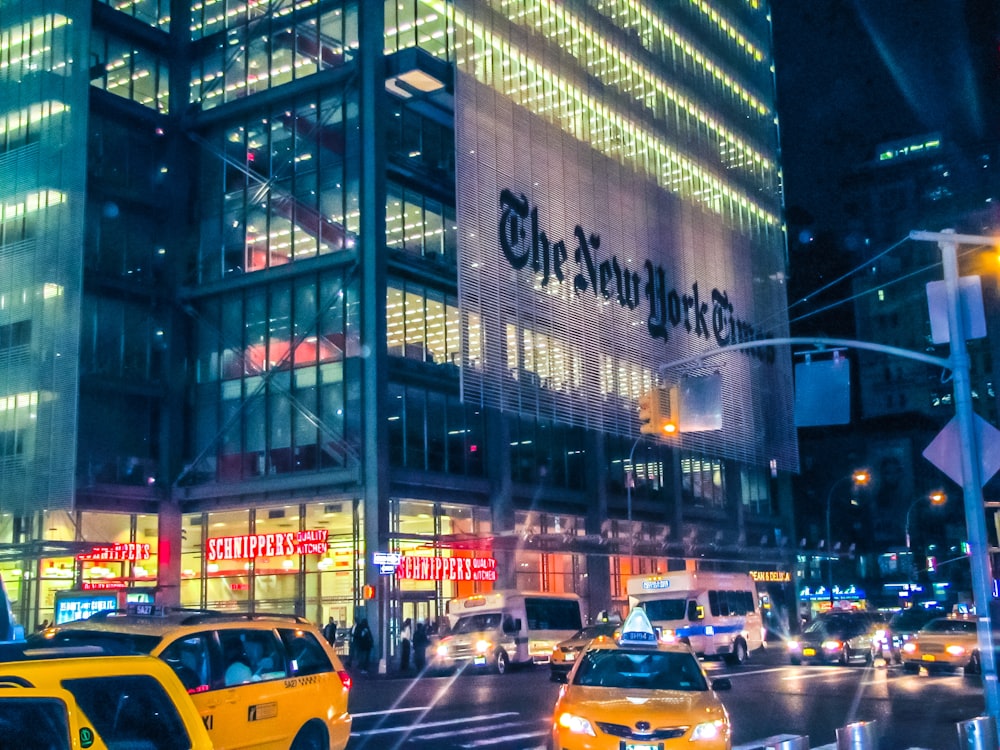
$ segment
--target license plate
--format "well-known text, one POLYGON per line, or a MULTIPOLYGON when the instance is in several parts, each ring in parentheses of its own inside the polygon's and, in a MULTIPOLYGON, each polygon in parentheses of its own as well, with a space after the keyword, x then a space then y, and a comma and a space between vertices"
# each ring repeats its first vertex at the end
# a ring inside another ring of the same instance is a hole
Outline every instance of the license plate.
POLYGON ((564 657, 565 661, 570 662, 575 661, 576 654, 574 653, 567 653, 564 657))
POLYGON ((662 746, 654 744, 630 743, 624 743, 624 750, 658 750, 662 746))
POLYGON ((925 654, 923 655, 922 656, 922 660, 927 661, 931 661, 931 662, 936 660, 936 656, 929 654, 925 654))
POLYGON ((816 650, 813 648, 804 648, 802 652, 804 656, 812 656, 816 655, 816 650))
POLYGON ((474 664, 478 666, 484 665, 486 664, 486 660, 485 656, 475 656, 474 659, 474 664))

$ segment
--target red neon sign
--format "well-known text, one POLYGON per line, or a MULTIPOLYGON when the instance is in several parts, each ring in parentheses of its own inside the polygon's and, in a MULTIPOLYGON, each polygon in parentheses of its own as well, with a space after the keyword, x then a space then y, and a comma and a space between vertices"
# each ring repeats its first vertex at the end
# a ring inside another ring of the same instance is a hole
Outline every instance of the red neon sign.
POLYGON ((454 557, 450 558, 419 556, 404 556, 395 571, 397 578, 412 580, 485 581, 497 581, 496 560, 492 558, 466 558, 454 557))
POLYGON ((115 545, 93 547, 90 552, 82 553, 77 556, 77 560, 101 562, 107 561, 124 562, 131 562, 150 559, 151 553, 151 543, 120 543, 115 545))
POLYGON ((306 530, 298 532, 271 533, 210 538, 206 540, 206 558, 208 562, 223 560, 252 559, 259 557, 283 557, 301 554, 325 554, 328 548, 327 540, 328 530, 306 530))

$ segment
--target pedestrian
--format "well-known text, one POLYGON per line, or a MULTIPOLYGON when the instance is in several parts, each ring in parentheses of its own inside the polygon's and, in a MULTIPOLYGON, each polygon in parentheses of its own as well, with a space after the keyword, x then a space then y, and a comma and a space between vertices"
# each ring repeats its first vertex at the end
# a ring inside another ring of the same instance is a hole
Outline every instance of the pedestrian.
POLYGON ((324 627, 322 633, 331 646, 336 646, 337 628, 337 624, 335 619, 331 616, 328 622, 324 627))
POLYGON ((357 666, 362 674, 367 674, 372 650, 374 645, 374 641, 373 636, 366 618, 363 618, 356 623, 352 633, 352 652, 357 660, 357 666))
POLYGON ((412 625, 410 618, 406 618, 403 623, 401 631, 401 656, 400 667, 401 671, 405 672, 409 670, 411 651, 412 625))
POLYGON ((426 625, 422 620, 416 626, 413 638, 413 654, 415 666, 418 672, 422 672, 426 664, 426 652, 429 642, 429 638, 426 625))

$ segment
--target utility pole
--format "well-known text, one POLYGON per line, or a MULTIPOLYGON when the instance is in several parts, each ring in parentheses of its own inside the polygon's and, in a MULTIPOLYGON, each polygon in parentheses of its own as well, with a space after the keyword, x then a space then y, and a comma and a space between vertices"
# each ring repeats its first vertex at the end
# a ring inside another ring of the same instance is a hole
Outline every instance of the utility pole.
POLYGON ((954 398, 960 436, 964 503, 974 601, 977 617, 977 635, 982 668, 986 714, 997 719, 999 706, 996 659, 992 642, 991 614, 993 594, 993 581, 990 562, 982 489, 981 460, 972 405, 970 379, 970 361, 965 341, 966 322, 960 296, 957 251, 958 244, 995 246, 997 239, 992 237, 955 234, 953 230, 939 232, 911 231, 910 239, 936 242, 941 252, 947 300, 950 351, 949 360, 954 386, 954 398))

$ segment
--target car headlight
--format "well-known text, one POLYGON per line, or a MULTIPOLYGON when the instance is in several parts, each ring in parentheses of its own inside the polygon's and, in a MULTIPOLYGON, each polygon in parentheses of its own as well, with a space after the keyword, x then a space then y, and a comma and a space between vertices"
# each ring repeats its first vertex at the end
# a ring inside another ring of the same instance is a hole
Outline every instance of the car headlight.
POLYGON ((475 645, 475 649, 477 653, 482 654, 490 652, 492 649, 492 643, 486 640, 478 640, 475 645))
POLYGON ((836 651, 841 649, 843 644, 837 640, 827 640, 822 643, 822 649, 829 651, 836 651))
POLYGON ((436 652, 437 656, 442 657, 448 657, 448 649, 447 645, 442 644, 437 646, 436 652))
POLYGON ((571 734, 584 734, 595 737, 597 736, 590 722, 585 718, 566 712, 560 715, 558 722, 559 726, 566 728, 571 734))
POLYGON ((787 647, 789 651, 796 651, 800 650, 801 646, 800 642, 796 640, 788 640, 787 643, 787 647))
POLYGON ((692 732, 691 741, 706 740, 713 740, 725 735, 726 723, 723 719, 718 719, 711 722, 707 722, 696 725, 692 732))
POLYGON ((966 650, 963 646, 959 645, 950 645, 945 648, 947 653, 953 656, 961 656, 965 654, 966 650))
POLYGON ((916 642, 908 641, 904 643, 901 650, 906 653, 910 654, 914 653, 917 649, 916 642))

